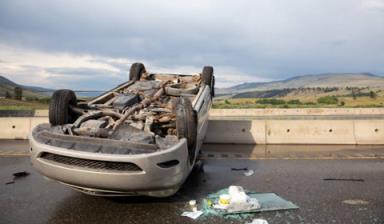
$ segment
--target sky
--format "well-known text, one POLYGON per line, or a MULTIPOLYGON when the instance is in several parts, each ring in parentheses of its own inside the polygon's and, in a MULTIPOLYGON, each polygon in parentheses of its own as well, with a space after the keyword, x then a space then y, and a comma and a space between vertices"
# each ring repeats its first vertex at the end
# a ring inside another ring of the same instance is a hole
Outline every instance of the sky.
POLYGON ((379 75, 384 75, 384 0, 243 0, 229 1, 215 0, 173 1, 139 0, 135 1, 125 0, 104 1, 96 0, 0 0, 0 74, 18 83, 53 88, 68 88, 80 90, 106 90, 128 79, 129 66, 134 62, 143 62, 149 72, 170 72, 192 74, 200 72, 205 64, 214 66, 217 87, 227 87, 246 82, 261 82, 284 79, 298 75, 334 72, 368 72, 379 75))

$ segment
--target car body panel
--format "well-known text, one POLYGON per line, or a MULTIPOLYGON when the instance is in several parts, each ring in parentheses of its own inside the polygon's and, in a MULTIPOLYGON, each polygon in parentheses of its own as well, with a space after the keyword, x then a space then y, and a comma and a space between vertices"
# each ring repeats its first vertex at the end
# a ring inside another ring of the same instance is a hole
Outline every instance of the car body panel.
MULTIPOLYGON (((82 151, 78 151, 39 142, 32 133, 36 132, 40 126, 36 126, 32 132, 29 139, 31 147, 31 160, 35 168, 43 175, 49 178, 62 183, 82 192, 88 194, 100 196, 120 196, 143 195, 158 197, 166 197, 175 193, 185 181, 194 166, 196 159, 190 162, 188 155, 187 138, 180 138, 177 143, 164 150, 160 150, 155 152, 131 155, 100 153, 82 151), (74 166, 51 160, 48 160, 42 156, 48 153, 66 158, 88 161, 122 163, 131 163, 136 165, 142 170, 138 171, 128 171, 97 169, 85 167, 74 166), (157 165, 171 161, 177 161, 177 163, 164 167, 157 165)), ((195 156, 197 158, 207 130, 208 122, 208 112, 212 103, 210 87, 206 85, 202 85, 192 103, 194 112, 197 117, 197 133, 195 156)), ((96 104, 111 92, 109 91, 92 100, 87 104, 96 104)), ((135 82, 128 81, 113 89, 114 91, 129 87, 135 82)))

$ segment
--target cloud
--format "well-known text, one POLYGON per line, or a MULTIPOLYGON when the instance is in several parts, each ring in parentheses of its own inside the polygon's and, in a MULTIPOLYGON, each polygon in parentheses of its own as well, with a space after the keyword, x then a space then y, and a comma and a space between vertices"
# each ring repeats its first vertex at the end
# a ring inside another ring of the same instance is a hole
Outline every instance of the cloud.
MULTIPOLYGON (((80 55, 65 53, 57 53, 45 52, 23 48, 16 48, 0 44, 0 58, 6 58, 10 61, 3 61, 0 72, 18 83, 26 85, 33 85, 56 89, 61 88, 68 88, 78 90, 105 90, 110 89, 119 84, 128 80, 129 69, 132 63, 137 61, 125 58, 112 58, 87 55, 80 55)), ((265 79, 243 73, 230 66, 215 67, 215 74, 220 74, 216 80, 217 86, 225 87, 251 80, 258 81, 264 81, 265 79)), ((200 72, 203 67, 193 66, 163 66, 151 61, 142 61, 146 66, 148 72, 186 74, 195 74, 200 72)))
POLYGON ((367 8, 368 9, 382 11, 384 12, 384 1, 382 0, 363 0, 363 3, 362 1, 363 6, 367 8))
MULTIPOLYGON (((301 74, 331 72, 354 72, 365 71, 377 74, 384 74, 382 63, 384 59, 384 29, 383 0, 346 0, 328 1, 306 0, 257 0, 222 1, 216 0, 177 1, 156 1, 152 0, 132 1, 117 0, 113 2, 94 0, 74 1, 26 0, 22 1, 2 0, 0 4, 0 45, 33 52, 28 59, 23 60, 22 64, 31 64, 42 67, 75 68, 105 70, 117 75, 127 71, 131 62, 142 61, 152 69, 199 71, 205 65, 213 65, 218 73, 218 83, 229 83, 229 76, 237 80, 271 80, 282 79, 301 74), (79 59, 81 66, 75 63, 79 59), (41 55, 46 55, 43 61, 41 55)), ((15 52, 8 51, 10 55, 0 54, 2 60, 12 61, 15 52)))

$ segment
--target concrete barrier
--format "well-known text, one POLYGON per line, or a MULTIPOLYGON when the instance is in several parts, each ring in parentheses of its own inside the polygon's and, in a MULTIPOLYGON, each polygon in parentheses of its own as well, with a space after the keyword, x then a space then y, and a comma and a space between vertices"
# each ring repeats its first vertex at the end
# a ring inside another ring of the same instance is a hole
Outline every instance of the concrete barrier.
MULTIPOLYGON (((281 120, 265 119, 252 120, 210 119, 208 127, 208 131, 205 140, 206 143, 258 144, 373 144, 384 144, 384 120, 377 119, 363 120, 365 119, 347 120, 281 120)), ((41 123, 47 123, 48 119, 44 112, 37 112, 38 117, 0 117, 0 139, 26 139, 32 128, 41 123)), ((383 108, 363 108, 356 111, 345 111, 342 113, 353 113, 358 115, 372 113, 379 113, 383 108)), ((227 115, 234 116, 234 110, 212 110, 214 114, 227 115)), ((332 113, 329 111, 317 112, 313 111, 310 113, 332 113)), ((245 110, 245 114, 254 112, 245 110)), ((244 116, 244 114, 237 116, 244 116)))
POLYGON ((0 139, 27 139, 29 134, 32 129, 32 128, 41 123, 45 123, 49 122, 47 117, 0 117, 0 139))
POLYGON ((48 110, 35 110, 34 112, 34 116, 37 117, 48 117, 48 110))
POLYGON ((31 118, 25 117, 1 117, 0 120, 0 138, 5 139, 26 139, 29 133, 30 129, 31 118))
POLYGON ((374 135, 365 134, 367 130, 383 129, 384 136, 384 121, 368 120, 281 120, 250 120, 246 121, 242 120, 231 121, 227 120, 210 120, 205 141, 207 143, 226 143, 249 144, 384 144, 384 140, 379 140, 380 136, 378 130, 374 135), (355 130, 355 121, 361 128, 355 130), (372 124, 379 124, 383 125, 378 128, 372 124))
POLYGON ((355 122, 354 120, 354 125, 356 144, 384 144, 384 120, 356 120, 355 122))
POLYGON ((266 123, 267 130, 266 139, 267 144, 357 144, 354 135, 354 120, 268 120, 266 123))
POLYGON ((208 125, 208 129, 205 140, 206 143, 222 143, 245 144, 266 144, 266 140, 265 135, 266 132, 265 127, 265 121, 261 120, 238 120, 234 121, 228 120, 210 120, 208 125))

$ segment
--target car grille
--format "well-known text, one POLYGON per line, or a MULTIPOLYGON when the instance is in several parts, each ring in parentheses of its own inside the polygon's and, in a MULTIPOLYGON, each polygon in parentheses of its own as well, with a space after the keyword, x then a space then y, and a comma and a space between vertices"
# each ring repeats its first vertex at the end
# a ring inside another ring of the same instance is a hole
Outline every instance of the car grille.
POLYGON ((143 171, 140 167, 133 163, 127 162, 115 162, 103 161, 84 159, 76 158, 44 152, 40 157, 45 160, 51 161, 62 164, 72 166, 93 169, 97 170, 112 171, 143 171))

